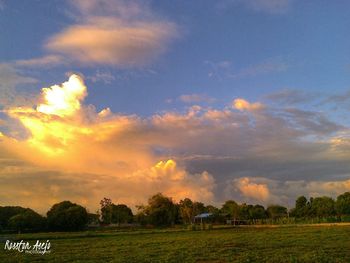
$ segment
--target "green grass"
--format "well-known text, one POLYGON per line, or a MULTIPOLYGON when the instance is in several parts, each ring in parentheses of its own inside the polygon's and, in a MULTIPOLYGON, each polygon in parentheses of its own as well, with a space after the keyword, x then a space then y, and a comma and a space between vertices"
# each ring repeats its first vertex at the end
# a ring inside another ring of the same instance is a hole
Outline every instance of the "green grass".
POLYGON ((3 242, 0 248, 0 262, 182 262, 276 262, 280 263, 285 262, 350 262, 350 226, 292 226, 288 227, 260 228, 249 227, 216 229, 207 231, 161 230, 152 230, 121 232, 93 232, 28 234, 7 236, 6 238, 23 239, 32 243, 38 239, 43 241, 50 240, 52 248, 50 254, 42 255, 32 255, 10 251, 5 251, 3 242))

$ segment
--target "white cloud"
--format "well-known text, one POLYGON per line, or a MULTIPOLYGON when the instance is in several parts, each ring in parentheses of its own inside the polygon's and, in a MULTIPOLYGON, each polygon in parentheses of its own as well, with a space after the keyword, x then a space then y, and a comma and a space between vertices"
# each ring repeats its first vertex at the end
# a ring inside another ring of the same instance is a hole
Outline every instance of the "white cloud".
POLYGON ((23 60, 19 60, 15 61, 15 65, 21 67, 52 67, 57 65, 58 64, 64 63, 64 61, 62 57, 55 55, 48 55, 43 57, 30 59, 23 60))
POLYGON ((57 53, 64 56, 69 61, 81 63, 88 65, 104 64, 118 66, 137 66, 146 64, 165 51, 170 41, 179 34, 175 24, 164 20, 157 19, 148 8, 140 3, 132 1, 116 1, 94 0, 92 1, 73 1, 72 3, 76 10, 78 19, 75 24, 69 26, 59 33, 54 35, 47 40, 45 46, 50 52, 57 53))

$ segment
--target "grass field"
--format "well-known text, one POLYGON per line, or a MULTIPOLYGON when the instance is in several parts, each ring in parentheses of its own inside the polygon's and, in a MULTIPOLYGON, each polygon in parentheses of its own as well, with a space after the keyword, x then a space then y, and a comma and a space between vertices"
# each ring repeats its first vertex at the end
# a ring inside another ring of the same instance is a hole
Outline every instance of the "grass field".
POLYGON ((0 262, 183 262, 306 262, 350 262, 350 226, 338 226, 301 226, 279 227, 247 227, 215 229, 206 231, 168 230, 151 230, 122 232, 89 232, 67 233, 49 233, 1 236, 0 262), (28 241, 33 244, 38 239, 45 241, 49 239, 51 243, 51 253, 43 255, 33 255, 5 250, 3 241, 8 238, 28 241))

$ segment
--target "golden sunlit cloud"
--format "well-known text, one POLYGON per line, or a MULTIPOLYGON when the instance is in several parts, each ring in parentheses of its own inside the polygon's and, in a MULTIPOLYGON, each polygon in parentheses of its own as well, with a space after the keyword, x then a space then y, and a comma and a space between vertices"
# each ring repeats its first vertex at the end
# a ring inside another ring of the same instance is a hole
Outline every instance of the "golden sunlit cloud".
POLYGON ((43 113, 56 115, 62 117, 70 116, 72 115, 81 108, 80 102, 84 99, 87 94, 87 89, 82 80, 78 75, 72 74, 68 81, 63 83, 61 86, 55 85, 49 88, 43 88, 42 91, 45 101, 37 107, 37 111, 43 113))
POLYGON ((241 178, 236 181, 235 185, 244 196, 250 198, 260 201, 265 201, 269 198, 270 194, 270 192, 266 184, 259 184, 251 181, 248 177, 243 177, 245 178, 241 178))
MULTIPOLYGON (((280 183, 266 178, 251 178, 261 170, 258 164, 264 163, 266 171, 271 171, 274 175, 281 166, 278 161, 286 165, 286 160, 292 160, 301 166, 311 161, 318 163, 317 167, 313 167, 315 175, 325 174, 324 169, 314 170, 319 166, 326 160, 334 165, 344 167, 339 171, 343 179, 347 174, 349 145, 346 131, 329 136, 322 141, 306 141, 304 134, 317 134, 325 125, 323 119, 312 118, 312 126, 308 120, 310 113, 296 111, 292 117, 299 122, 288 121, 282 116, 273 115, 269 110, 259 110, 268 107, 258 102, 252 104, 243 99, 236 99, 232 108, 216 109, 196 105, 189 107, 186 113, 167 112, 144 119, 136 115, 122 115, 113 113, 109 107, 97 112, 93 105, 85 105, 84 100, 87 95, 87 88, 82 77, 73 74, 67 81, 60 85, 43 88, 36 105, 29 107, 13 107, 6 110, 10 118, 4 122, 14 124, 1 131, 0 138, 0 201, 13 204, 26 204, 29 195, 34 208, 43 211, 53 203, 67 198, 96 209, 101 198, 107 196, 118 202, 124 202, 130 205, 143 203, 151 195, 160 191, 178 200, 187 197, 208 203, 216 202, 218 197, 228 199, 247 200, 267 204, 276 200, 279 195, 284 201, 290 196, 294 198, 299 189, 311 193, 322 193, 347 189, 349 183, 338 179, 336 182, 286 182, 283 186, 288 195, 280 195, 280 183), (11 196, 11 192, 19 193, 15 197, 11 196)), ((289 178, 300 175, 299 171, 291 170, 294 164, 282 172, 289 178)), ((338 127, 331 122, 326 122, 331 131, 338 127)))
MULTIPOLYGON (((144 201, 150 195, 156 192, 163 192, 177 199, 189 197, 204 201, 210 201, 214 198, 213 189, 215 182, 211 175, 205 172, 198 174, 190 174, 183 168, 179 167, 175 160, 161 161, 152 153, 150 144, 142 139, 142 128, 143 122, 134 116, 122 116, 114 114, 107 108, 98 113, 93 111, 94 107, 83 105, 83 101, 87 94, 87 89, 82 78, 77 75, 72 75, 67 82, 42 89, 40 104, 35 108, 11 108, 8 112, 9 116, 19 121, 29 133, 25 140, 19 140, 6 136, 2 136, 1 146, 22 160, 35 167, 39 171, 52 170, 62 174, 70 173, 71 181, 84 183, 87 192, 91 192, 91 198, 84 198, 81 193, 69 198, 80 201, 84 199, 86 203, 95 208, 101 198, 106 195, 131 204, 136 204, 144 201), (92 181, 86 182, 87 177, 91 177, 91 173, 97 175, 92 181), (133 189, 134 196, 130 196, 129 189, 133 189)), ((55 199, 49 198, 52 202, 60 198, 66 198, 67 192, 62 190, 65 186, 67 178, 61 176, 56 180, 63 180, 64 185, 51 184, 52 176, 45 184, 56 190, 55 199)), ((41 195, 46 194, 42 190, 41 195)), ((7 173, 11 170, 6 168, 7 173)))
POLYGON ((251 111, 258 110, 264 108, 264 105, 258 102, 256 103, 251 103, 243 99, 239 98, 233 101, 233 107, 238 110, 245 111, 243 110, 251 111))

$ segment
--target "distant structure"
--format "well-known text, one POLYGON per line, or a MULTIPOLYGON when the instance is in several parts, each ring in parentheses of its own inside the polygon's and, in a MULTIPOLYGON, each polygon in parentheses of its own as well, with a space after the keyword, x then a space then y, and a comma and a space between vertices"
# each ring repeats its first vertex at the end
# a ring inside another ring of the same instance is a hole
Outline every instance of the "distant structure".
POLYGON ((196 220, 200 220, 201 225, 203 223, 203 219, 207 219, 211 217, 213 214, 211 213, 203 213, 196 215, 194 218, 194 223, 196 223, 196 220))

